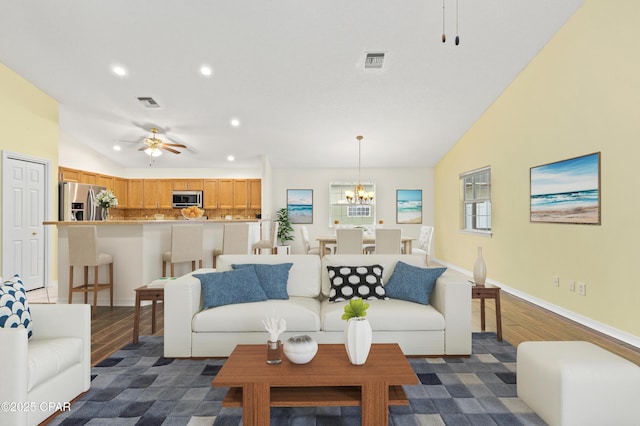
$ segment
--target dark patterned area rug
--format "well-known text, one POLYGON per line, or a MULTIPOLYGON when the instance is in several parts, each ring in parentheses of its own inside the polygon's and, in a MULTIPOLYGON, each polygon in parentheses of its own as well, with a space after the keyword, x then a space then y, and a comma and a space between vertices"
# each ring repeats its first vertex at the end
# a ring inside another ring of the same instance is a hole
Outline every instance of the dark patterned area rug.
MULTIPOLYGON (((92 369, 91 390, 71 406, 71 411, 59 414, 50 425, 187 425, 192 426, 211 425, 234 426, 241 425, 241 409, 221 408, 226 388, 211 388, 211 382, 223 363, 223 359, 192 360, 163 358, 163 337, 141 336, 139 344, 129 344, 92 369)), ((455 425, 545 425, 543 421, 516 397, 516 349, 507 342, 497 342, 494 333, 473 333, 473 356, 466 358, 409 358, 410 362, 422 384, 414 386, 404 386, 411 405, 391 407, 389 424, 393 426, 455 425)), ((308 408, 275 408, 271 410, 272 425, 316 426, 335 425, 361 425, 360 407, 314 407, 308 408)))

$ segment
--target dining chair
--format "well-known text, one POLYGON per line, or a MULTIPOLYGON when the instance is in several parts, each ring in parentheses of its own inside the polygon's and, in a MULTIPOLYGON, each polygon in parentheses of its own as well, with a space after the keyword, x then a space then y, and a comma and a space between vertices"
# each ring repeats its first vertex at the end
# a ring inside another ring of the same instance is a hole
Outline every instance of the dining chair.
POLYGON ((336 229, 336 239, 337 243, 336 252, 338 254, 363 254, 363 232, 361 228, 352 228, 350 229, 336 229))
POLYGON ((412 254, 420 254, 426 256, 426 265, 429 266, 429 260, 432 240, 433 236, 434 228, 433 226, 422 226, 417 242, 417 247, 412 248, 412 254))
POLYGON ((97 230, 96 226, 81 226, 69 226, 68 231, 69 269, 69 286, 68 303, 72 303, 73 293, 78 292, 84 293, 84 303, 86 304, 88 300, 88 293, 93 292, 93 302, 92 317, 95 317, 97 305, 97 295, 99 291, 108 289, 110 296, 110 306, 113 307, 113 259, 112 255, 104 253, 98 251, 98 246, 97 230), (79 267, 83 267, 84 273, 84 277, 83 284, 79 286, 74 286, 74 267, 79 267), (108 271, 109 281, 106 283, 99 283, 99 267, 108 265, 108 271), (94 277, 94 281, 91 285, 89 282, 89 266, 93 267, 94 277))
POLYGON ((270 252, 270 254, 275 254, 276 252, 279 224, 277 221, 273 221, 271 225, 271 229, 269 239, 261 240, 252 245, 252 249, 254 254, 261 254, 263 249, 268 249, 270 252))
POLYGON ((203 225, 193 225, 172 225, 171 232, 171 247, 170 251, 164 252, 162 258, 163 276, 166 277, 166 269, 167 263, 170 263, 170 276, 174 277, 174 264, 191 261, 192 265, 192 271, 196 270, 196 262, 198 262, 198 267, 202 268, 203 240, 203 225))
POLYGON ((401 254, 401 229, 376 229, 375 234, 375 254, 401 254))
MULTIPOLYGON (((301 230, 302 238, 304 249, 307 254, 320 255, 320 247, 311 247, 309 237, 308 230, 306 226, 301 226, 301 230)), ((331 254, 332 250, 328 246, 325 249, 325 254, 331 254)))

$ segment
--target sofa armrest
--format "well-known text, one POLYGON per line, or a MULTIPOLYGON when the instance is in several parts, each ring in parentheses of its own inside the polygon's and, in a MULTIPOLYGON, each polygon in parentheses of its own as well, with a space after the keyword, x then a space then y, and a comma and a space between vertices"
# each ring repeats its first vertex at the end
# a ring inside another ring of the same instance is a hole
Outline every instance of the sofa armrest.
MULTIPOLYGON (((23 328, 15 329, 0 329, 0 364, 2 367, 2 386, 0 386, 0 402, 17 403, 25 403, 28 401, 27 394, 27 365, 28 361, 27 354, 28 346, 27 331, 23 328)), ((27 425, 27 412, 0 410, 0 424, 5 425, 27 425)))
MULTIPOLYGON (((190 273, 174 280, 170 280, 166 283, 164 293, 164 357, 191 357, 192 353, 192 321, 193 317, 201 308, 201 284, 199 279, 195 277, 190 273)), ((200 269, 192 273, 205 273, 214 272, 214 269, 200 269)))
POLYGON ((82 340, 82 362, 84 382, 84 389, 89 389, 90 385, 91 375, 91 306, 87 304, 30 304, 30 308, 33 324, 33 332, 32 339, 67 337, 76 337, 82 340))
POLYGON ((472 336, 472 313, 471 284, 467 281, 461 280, 449 275, 446 272, 437 279, 432 293, 430 303, 436 309, 445 317, 445 355, 466 355, 471 354, 472 336))

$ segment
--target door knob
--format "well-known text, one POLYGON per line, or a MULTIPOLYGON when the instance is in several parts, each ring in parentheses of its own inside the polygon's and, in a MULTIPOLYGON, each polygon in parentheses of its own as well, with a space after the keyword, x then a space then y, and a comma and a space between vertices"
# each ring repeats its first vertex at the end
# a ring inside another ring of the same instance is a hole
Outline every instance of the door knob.
POLYGON ((37 235, 37 232, 32 232, 33 237, 34 236, 37 235))

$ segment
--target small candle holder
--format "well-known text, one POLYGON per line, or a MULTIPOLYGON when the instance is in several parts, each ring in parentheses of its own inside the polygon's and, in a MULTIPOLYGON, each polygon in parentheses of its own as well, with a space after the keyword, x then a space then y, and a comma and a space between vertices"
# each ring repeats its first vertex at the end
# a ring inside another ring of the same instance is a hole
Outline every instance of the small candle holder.
POLYGON ((281 340, 273 341, 269 340, 267 343, 267 361, 266 359, 267 364, 280 364, 282 361, 282 347, 281 340))

